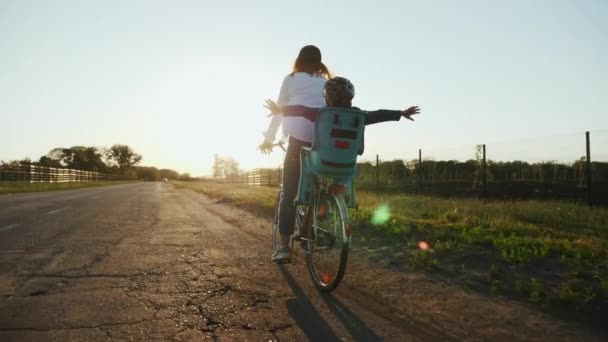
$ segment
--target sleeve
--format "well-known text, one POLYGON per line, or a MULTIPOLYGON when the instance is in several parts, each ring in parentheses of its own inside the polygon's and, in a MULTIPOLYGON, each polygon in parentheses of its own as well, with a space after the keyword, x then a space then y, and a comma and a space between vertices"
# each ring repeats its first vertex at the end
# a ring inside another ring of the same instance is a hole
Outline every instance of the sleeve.
POLYGON ((289 99, 289 95, 291 86, 290 87, 291 82, 289 82, 291 77, 290 75, 289 75, 284 78, 282 85, 280 89, 279 95, 277 99, 277 104, 280 106, 286 106, 288 103, 289 99))
MULTIPOLYGON (((282 115, 272 115, 271 120, 267 129, 263 134, 265 140, 271 143, 275 141, 276 134, 282 122, 282 115)), ((287 104, 289 99, 289 83, 288 78, 291 76, 286 76, 281 86, 278 99, 277 100, 277 104, 283 106, 287 104)))
POLYGON ((397 110, 391 110, 381 109, 379 110, 371 111, 367 111, 368 115, 367 117, 366 124, 367 125, 388 121, 399 121, 401 118, 401 111, 397 110))
POLYGON ((284 116, 298 116, 303 117, 313 122, 315 121, 318 113, 318 108, 314 108, 298 105, 294 105, 290 106, 284 106, 281 108, 284 116))

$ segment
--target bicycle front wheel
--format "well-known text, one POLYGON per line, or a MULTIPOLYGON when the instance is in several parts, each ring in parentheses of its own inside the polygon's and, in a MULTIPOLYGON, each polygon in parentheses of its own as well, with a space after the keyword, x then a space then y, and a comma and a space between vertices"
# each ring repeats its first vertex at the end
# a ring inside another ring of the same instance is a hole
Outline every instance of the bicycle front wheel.
POLYGON ((312 220, 312 224, 307 227, 308 248, 307 259, 308 269, 314 284, 320 290, 324 292, 330 292, 338 286, 344 275, 346 267, 350 242, 350 238, 347 234, 348 216, 345 202, 341 196, 322 191, 309 214, 313 215, 312 220))

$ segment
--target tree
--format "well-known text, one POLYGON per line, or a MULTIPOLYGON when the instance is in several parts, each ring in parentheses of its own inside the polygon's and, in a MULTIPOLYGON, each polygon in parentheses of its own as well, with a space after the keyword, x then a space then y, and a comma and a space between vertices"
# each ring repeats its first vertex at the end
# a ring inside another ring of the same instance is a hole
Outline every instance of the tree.
POLYGON ((212 172, 214 177, 219 178, 223 176, 224 163, 222 158, 216 154, 214 156, 214 162, 212 166, 212 172))
POLYGON ((13 161, 9 161, 7 162, 1 161, 0 166, 8 168, 15 168, 19 167, 20 163, 19 161, 15 160, 13 161))
POLYGON ((160 175, 160 177, 164 179, 165 178, 169 180, 172 180, 177 179, 180 177, 179 173, 173 170, 169 169, 161 169, 160 171, 159 169, 160 175))
POLYGON ((237 162, 233 158, 229 157, 221 157, 216 154, 214 157, 214 163, 212 167, 213 176, 219 178, 224 178, 228 176, 237 175, 239 172, 239 166, 237 162))
POLYGON ((103 159, 103 152, 99 149, 95 147, 74 146, 70 148, 56 148, 50 151, 46 156, 40 157, 39 164, 43 166, 61 167, 62 166, 75 169, 87 171, 106 172, 108 167, 103 159))
POLYGON ((38 165, 46 167, 51 167, 58 168, 62 167, 60 160, 53 159, 48 156, 43 156, 39 158, 38 165))
POLYGON ((144 167, 140 166, 135 168, 136 175, 137 179, 142 179, 146 181, 158 181, 161 179, 159 170, 157 168, 153 167, 144 167))
POLYGON ((194 179, 190 176, 190 174, 189 173, 184 173, 180 175, 178 179, 182 181, 190 181, 194 179))
POLYGON ((125 145, 116 144, 111 147, 107 152, 107 158, 118 166, 120 171, 123 172, 139 163, 142 159, 141 155, 135 153, 129 146, 125 145))
POLYGON ((382 171, 382 177, 385 178, 388 183, 392 183, 404 180, 406 175, 406 168, 404 162, 401 160, 395 160, 391 161, 385 161, 380 163, 380 168, 382 171))

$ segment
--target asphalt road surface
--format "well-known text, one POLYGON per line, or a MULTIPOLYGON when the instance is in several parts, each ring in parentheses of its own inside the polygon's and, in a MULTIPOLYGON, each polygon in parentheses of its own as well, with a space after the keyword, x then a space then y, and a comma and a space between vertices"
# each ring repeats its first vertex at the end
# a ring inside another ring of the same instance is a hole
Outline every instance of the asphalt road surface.
POLYGON ((343 284, 331 295, 322 295, 315 290, 308 277, 304 260, 300 257, 293 265, 277 266, 271 262, 270 221, 191 191, 176 188, 164 183, 138 183, 79 190, 0 196, 0 341, 131 340, 238 340, 265 341, 276 340, 445 341, 468 340, 600 340, 577 326, 551 318, 524 304, 479 295, 418 273, 392 270, 379 264, 369 264, 364 256, 353 253, 343 284))

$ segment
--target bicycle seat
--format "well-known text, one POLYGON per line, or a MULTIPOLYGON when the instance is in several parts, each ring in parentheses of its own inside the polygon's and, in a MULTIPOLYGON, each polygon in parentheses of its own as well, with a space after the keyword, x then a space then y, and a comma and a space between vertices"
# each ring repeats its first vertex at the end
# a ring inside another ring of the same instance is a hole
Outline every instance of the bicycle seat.
POLYGON ((363 140, 367 113, 359 110, 343 108, 325 107, 320 110, 315 123, 312 147, 308 148, 302 148, 301 155, 301 174, 297 202, 303 204, 312 204, 313 176, 331 177, 348 186, 348 191, 352 194, 352 178, 356 173, 357 156, 362 154, 364 149, 363 140))

